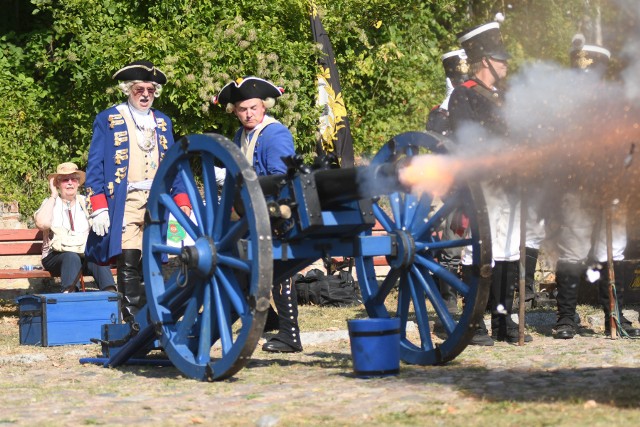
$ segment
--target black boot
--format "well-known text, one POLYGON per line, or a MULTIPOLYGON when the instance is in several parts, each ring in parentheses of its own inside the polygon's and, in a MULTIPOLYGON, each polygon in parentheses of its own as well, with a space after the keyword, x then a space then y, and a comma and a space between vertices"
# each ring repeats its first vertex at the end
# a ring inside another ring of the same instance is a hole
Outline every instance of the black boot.
MULTIPOLYGON (((487 346, 494 346, 494 341, 489 335, 483 318, 481 318, 477 328, 476 329, 474 335, 470 341, 468 345, 487 346)), ((472 267, 468 265, 461 265, 461 277, 463 281, 467 283, 471 280, 472 274, 472 267)), ((463 305, 465 303, 463 298, 463 305)))
POLYGON ((279 330, 276 335, 263 345, 262 350, 270 352, 284 352, 288 353, 295 352, 300 352, 303 350, 300 338, 300 332, 298 324, 298 315, 297 296, 295 288, 291 280, 287 280, 279 284, 274 284, 272 292, 278 316, 279 330))
POLYGON ((270 305, 268 310, 267 317, 263 331, 265 332, 269 332, 277 330, 279 330, 279 320, 278 315, 271 305, 270 305))
MULTIPOLYGON (((640 329, 633 327, 631 321, 624 317, 622 310, 624 298, 624 281, 625 277, 624 264, 618 261, 613 261, 615 281, 615 287, 617 299, 618 314, 619 325, 626 335, 633 337, 640 337, 640 329)), ((605 335, 611 336, 611 326, 610 321, 612 313, 610 306, 609 295, 609 281, 608 266, 604 267, 602 276, 598 282, 598 296, 599 302, 603 309, 604 313, 605 335)))
POLYGON ((141 250, 133 249, 124 249, 117 260, 117 282, 118 288, 123 295, 123 303, 122 310, 123 318, 126 322, 131 321, 138 312, 146 303, 146 296, 140 271, 141 259, 141 250))
POLYGON ((585 266, 580 263, 575 263, 559 261, 556 268, 557 302, 557 322, 553 336, 557 339, 571 339, 576 335, 577 326, 575 322, 578 291, 581 279, 585 271, 585 266))
POLYGON ((539 253, 539 250, 537 249, 527 247, 526 250, 525 280, 525 301, 534 301, 536 296, 535 281, 535 275, 539 253))
MULTIPOLYGON (((519 279, 519 261, 496 261, 492 275, 492 284, 490 297, 490 301, 492 317, 492 331, 491 335, 494 340, 515 343, 519 342, 519 325, 512 320, 513 306, 515 292, 519 279)), ((525 333, 524 342, 532 342, 532 337, 525 333)))

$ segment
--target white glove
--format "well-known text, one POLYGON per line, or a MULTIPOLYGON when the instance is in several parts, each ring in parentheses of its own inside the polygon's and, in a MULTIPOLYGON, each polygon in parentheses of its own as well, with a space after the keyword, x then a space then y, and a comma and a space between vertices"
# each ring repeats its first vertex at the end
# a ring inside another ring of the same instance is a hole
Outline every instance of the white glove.
POLYGON ((92 213, 91 217, 92 221, 92 230, 99 236, 103 236, 107 234, 109 230, 110 224, 109 213, 107 208, 102 208, 92 213))

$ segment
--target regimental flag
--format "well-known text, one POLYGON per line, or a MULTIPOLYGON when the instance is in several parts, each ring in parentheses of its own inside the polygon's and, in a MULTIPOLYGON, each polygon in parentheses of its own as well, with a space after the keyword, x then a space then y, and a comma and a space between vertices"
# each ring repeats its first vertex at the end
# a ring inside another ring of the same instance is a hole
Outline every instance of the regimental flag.
POLYGON ((354 165, 354 159, 353 144, 348 117, 339 81, 339 75, 332 46, 328 35, 324 29, 317 12, 317 8, 314 2, 310 3, 310 18, 312 31, 315 42, 321 45, 323 55, 319 58, 318 87, 319 91, 317 104, 323 107, 323 112, 320 118, 319 131, 318 154, 334 153, 339 157, 341 167, 350 167, 354 165))

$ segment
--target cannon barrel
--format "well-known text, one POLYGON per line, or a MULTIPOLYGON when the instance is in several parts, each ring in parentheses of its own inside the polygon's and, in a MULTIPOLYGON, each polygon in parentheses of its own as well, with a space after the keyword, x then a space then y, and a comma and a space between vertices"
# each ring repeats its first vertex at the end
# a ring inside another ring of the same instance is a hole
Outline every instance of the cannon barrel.
MULTIPOLYGON (((315 185, 322 208, 326 209, 347 202, 371 198, 380 195, 387 194, 397 191, 410 191, 399 182, 399 171, 406 164, 400 161, 373 166, 363 167, 326 169, 316 170, 306 174, 302 174, 301 178, 305 184, 315 185)), ((278 195, 282 186, 286 184, 288 179, 287 175, 261 176, 259 180, 265 197, 274 197, 278 195)))

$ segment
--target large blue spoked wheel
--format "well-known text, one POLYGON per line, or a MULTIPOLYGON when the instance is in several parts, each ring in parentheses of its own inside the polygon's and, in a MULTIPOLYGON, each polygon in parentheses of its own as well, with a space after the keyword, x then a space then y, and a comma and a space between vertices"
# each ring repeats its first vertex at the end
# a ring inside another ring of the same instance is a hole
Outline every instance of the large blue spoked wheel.
MULTIPOLYGON (((388 275, 379 283, 376 277, 373 257, 355 257, 357 275, 368 316, 374 318, 399 317, 401 321, 401 360, 410 364, 430 365, 446 363, 456 357, 468 344, 482 319, 488 301, 491 264, 491 244, 488 219, 483 196, 479 185, 471 183, 458 183, 444 196, 436 198, 428 194, 416 195, 399 191, 381 197, 374 206, 375 216, 388 235, 395 236, 397 244, 397 254, 386 257, 390 268, 388 275), (446 268, 441 262, 449 256, 462 252, 473 261, 465 267, 463 276, 455 267, 446 268), (440 292, 444 285, 454 289, 460 297, 458 310, 449 309, 440 292), (457 234, 450 231, 455 222, 457 234)), ((408 132, 396 136, 383 147, 373 159, 371 167, 386 163, 407 161, 414 156, 447 153, 448 140, 428 132, 408 132)), ((370 230, 362 235, 370 235, 370 230)))
POLYGON ((225 379, 244 367, 255 349, 264 327, 272 283, 273 267, 271 233, 266 203, 255 172, 238 148, 227 138, 214 134, 185 136, 168 150, 155 177, 148 202, 143 251, 143 264, 147 299, 151 320, 156 326, 160 344, 174 365, 187 376, 202 380, 225 379), (167 243, 167 216, 172 214, 190 239, 188 244, 177 247, 167 243), (183 187, 193 207, 192 219, 182 212, 170 194, 174 184, 183 187), (222 188, 217 184, 214 165, 227 170, 222 188))

